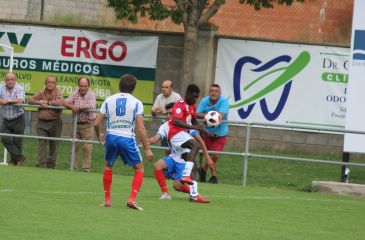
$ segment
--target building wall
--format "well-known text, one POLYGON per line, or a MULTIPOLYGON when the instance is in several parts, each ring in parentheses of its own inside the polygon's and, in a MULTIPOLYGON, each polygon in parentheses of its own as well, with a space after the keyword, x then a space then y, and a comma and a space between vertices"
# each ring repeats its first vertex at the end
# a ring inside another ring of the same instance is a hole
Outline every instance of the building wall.
MULTIPOLYGON (((219 10, 210 22, 218 27, 217 35, 270 39, 274 40, 340 44, 350 44, 353 7, 354 0, 326 0, 306 1, 302 4, 295 2, 290 6, 279 6, 275 3, 273 9, 263 9, 256 11, 252 6, 239 4, 239 0, 228 0, 219 10)), ((43 21, 46 23, 69 24, 73 25, 114 27, 171 32, 183 32, 183 26, 174 24, 170 20, 158 21, 150 21, 148 17, 140 18, 138 24, 133 24, 125 20, 116 20, 113 10, 107 7, 107 0, 46 0, 44 6, 43 21)), ((0 0, 2 11, 0 11, 0 19, 13 20, 23 20, 39 22, 41 14, 41 0, 0 0)), ((163 0, 166 4, 174 5, 174 0, 163 0)))
MULTIPOLYGON (((340 1, 324 0, 303 4, 295 4, 290 7, 279 6, 273 10, 267 9, 257 12, 249 6, 237 5, 236 1, 228 1, 219 11, 211 22, 219 26, 215 36, 227 36, 259 38, 291 41, 345 44, 349 44, 353 1, 349 0, 340 1)), ((163 80, 170 79, 176 83, 180 82, 180 74, 183 52, 183 40, 182 27, 174 25, 170 21, 158 22, 152 22, 141 19, 138 25, 132 25, 125 21, 115 21, 112 10, 105 8, 105 0, 79 1, 70 1, 48 0, 45 9, 44 20, 52 27, 60 25, 80 26, 84 29, 123 35, 150 35, 159 36, 159 46, 157 60, 155 91, 155 97, 160 91, 160 86, 163 80), (84 27, 92 25, 96 26, 101 25, 114 27, 84 27)), ((259 150, 278 152, 307 152, 341 154, 343 142, 343 135, 334 135, 256 128, 252 130, 250 146, 252 151, 259 150)), ((6 19, 6 24, 10 20, 16 20, 28 25, 30 21, 39 23, 40 11, 39 0, 30 0, 26 1, 18 0, 9 1, 0 0, 3 9, 0 13, 0 19, 6 19)), ((229 135, 227 149, 243 150, 245 142, 246 129, 242 127, 231 126, 229 135)), ((153 135, 162 121, 155 120, 146 122, 149 136, 153 135)), ((64 121, 63 136, 69 136, 71 129, 71 119, 69 115, 64 115, 64 121)), ((32 118, 31 133, 35 134, 34 128, 37 114, 33 113, 32 118)), ((182 93, 179 84, 175 84, 177 92, 182 93)), ((215 62, 215 53, 211 61, 215 62)), ((205 85, 211 84, 207 80, 205 85)))

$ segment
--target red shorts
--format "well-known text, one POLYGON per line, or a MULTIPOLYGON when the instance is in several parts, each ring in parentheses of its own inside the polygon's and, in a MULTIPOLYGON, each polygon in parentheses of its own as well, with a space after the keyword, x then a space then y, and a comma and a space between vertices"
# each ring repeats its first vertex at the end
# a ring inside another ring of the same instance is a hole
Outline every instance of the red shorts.
POLYGON ((204 136, 204 141, 206 146, 208 150, 215 151, 223 151, 227 140, 227 138, 226 136, 218 137, 206 136, 208 135, 204 136))

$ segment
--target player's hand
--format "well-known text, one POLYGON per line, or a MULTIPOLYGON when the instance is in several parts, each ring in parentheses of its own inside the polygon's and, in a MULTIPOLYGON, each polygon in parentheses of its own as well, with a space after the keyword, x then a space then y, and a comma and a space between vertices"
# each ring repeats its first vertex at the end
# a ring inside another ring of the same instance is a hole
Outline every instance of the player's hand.
POLYGON ((210 156, 206 158, 207 163, 210 167, 214 169, 215 168, 215 164, 211 158, 210 156))
POLYGON ((153 155, 153 151, 152 153, 151 149, 147 149, 149 150, 145 150, 146 157, 148 161, 152 161, 154 156, 153 155))
POLYGON ((197 129, 200 133, 205 134, 209 134, 206 130, 204 125, 201 125, 197 126, 197 129))
POLYGON ((99 143, 104 145, 105 141, 105 137, 104 134, 100 134, 98 138, 99 143))

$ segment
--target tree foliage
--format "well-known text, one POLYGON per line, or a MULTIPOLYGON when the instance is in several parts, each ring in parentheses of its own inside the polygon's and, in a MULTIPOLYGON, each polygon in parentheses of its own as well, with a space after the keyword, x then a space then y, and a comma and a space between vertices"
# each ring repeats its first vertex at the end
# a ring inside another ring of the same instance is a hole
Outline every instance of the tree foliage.
MULTIPOLYGON (((207 22, 211 17, 215 15, 218 10, 225 2, 225 0, 173 0, 169 1, 157 0, 108 0, 108 6, 114 9, 117 19, 127 19, 133 23, 137 23, 139 15, 143 17, 148 16, 150 20, 159 21, 169 18, 176 24, 187 23, 189 16, 192 12, 194 6, 199 14, 200 24, 207 22)), ((290 6, 294 1, 299 2, 304 2, 304 0, 238 0, 239 3, 243 5, 251 5, 257 10, 264 8, 273 8, 275 3, 279 5, 285 5, 290 6)))
MULTIPOLYGON (((205 24, 217 13, 219 9, 226 1, 224 0, 108 0, 108 6, 114 9, 117 19, 127 19, 133 23, 137 23, 139 17, 149 17, 150 20, 160 21, 169 18, 176 24, 183 24, 184 28, 184 51, 182 66, 180 84, 180 89, 184 89, 190 83, 195 81, 193 67, 195 63, 196 45, 198 37, 199 27, 205 24)), ((257 10, 264 8, 273 8, 274 4, 290 6, 294 1, 299 2, 304 2, 304 0, 236 0, 242 5, 248 5, 252 6, 257 10)))

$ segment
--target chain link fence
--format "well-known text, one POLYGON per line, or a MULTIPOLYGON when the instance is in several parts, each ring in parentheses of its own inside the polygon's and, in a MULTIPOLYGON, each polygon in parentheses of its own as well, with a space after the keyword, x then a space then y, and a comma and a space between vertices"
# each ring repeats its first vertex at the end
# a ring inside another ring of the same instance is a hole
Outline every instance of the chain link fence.
POLYGON ((0 19, 21 20, 36 22, 40 22, 71 25, 81 25, 104 26, 114 26, 116 21, 113 9, 107 7, 107 1, 105 0, 59 0, 15 0, 11 1, 5 0, 0 0, 0 3, 4 10, 0 14, 0 19))

